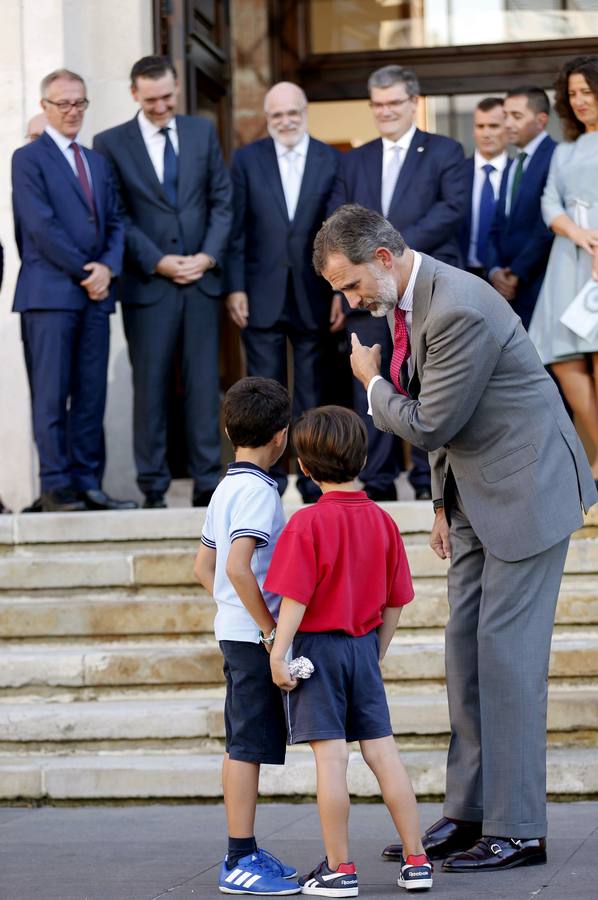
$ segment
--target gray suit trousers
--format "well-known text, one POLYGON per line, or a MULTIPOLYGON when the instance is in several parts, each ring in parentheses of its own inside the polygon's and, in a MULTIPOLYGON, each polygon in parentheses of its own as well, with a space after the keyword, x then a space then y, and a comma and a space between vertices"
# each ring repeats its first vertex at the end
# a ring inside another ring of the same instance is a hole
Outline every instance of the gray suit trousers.
POLYGON ((445 815, 451 818, 481 822, 483 835, 523 838, 546 836, 546 726, 548 669, 553 621, 569 538, 532 557, 515 562, 505 562, 492 555, 481 544, 457 499, 451 510, 451 535, 452 557, 448 578, 450 616, 446 631, 446 675, 452 733, 448 757, 445 815))

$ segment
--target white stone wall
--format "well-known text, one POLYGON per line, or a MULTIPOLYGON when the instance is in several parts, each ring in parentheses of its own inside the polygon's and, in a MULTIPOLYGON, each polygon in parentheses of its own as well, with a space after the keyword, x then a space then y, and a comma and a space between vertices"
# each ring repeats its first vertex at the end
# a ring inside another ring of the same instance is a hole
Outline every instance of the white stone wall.
MULTIPOLYGON (((27 120, 39 110, 39 81, 51 70, 64 66, 79 73, 86 79, 91 104, 87 112, 82 140, 89 144, 94 133, 130 118, 136 110, 128 89, 128 73, 133 61, 153 51, 152 0, 2 0, 2 26, 0 30, 0 118, 3 138, 0 156, 0 236, 5 252, 5 272, 0 302, 0 495, 6 504, 16 510, 29 502, 38 492, 37 465, 31 434, 29 396, 21 347, 19 317, 10 311, 18 267, 10 203, 10 161, 13 150, 23 144, 27 120)), ((131 397, 130 372, 119 313, 112 317, 112 334, 106 431, 108 465, 104 482, 105 487, 116 494, 135 496, 131 440, 131 397)))

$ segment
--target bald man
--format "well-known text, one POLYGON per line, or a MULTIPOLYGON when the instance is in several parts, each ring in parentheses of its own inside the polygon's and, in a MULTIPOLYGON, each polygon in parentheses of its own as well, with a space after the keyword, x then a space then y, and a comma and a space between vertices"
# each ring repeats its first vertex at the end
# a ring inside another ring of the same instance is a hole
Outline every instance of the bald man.
MULTIPOLYGON (((285 384, 287 379, 287 339, 293 347, 293 413, 295 417, 319 403, 323 339, 327 331, 341 330, 344 320, 340 301, 334 301, 326 281, 315 274, 311 261, 313 241, 323 219, 340 160, 339 152, 307 134, 307 100, 302 89, 288 81, 273 86, 265 98, 264 110, 269 137, 256 141, 237 151, 233 159, 234 217, 231 245, 226 267, 227 305, 231 318, 242 330, 249 375, 271 377, 285 384)), ((300 476, 297 485, 305 502, 314 502, 320 492, 308 478, 300 476)), ((274 471, 281 494, 286 486, 286 475, 281 471, 274 471)))

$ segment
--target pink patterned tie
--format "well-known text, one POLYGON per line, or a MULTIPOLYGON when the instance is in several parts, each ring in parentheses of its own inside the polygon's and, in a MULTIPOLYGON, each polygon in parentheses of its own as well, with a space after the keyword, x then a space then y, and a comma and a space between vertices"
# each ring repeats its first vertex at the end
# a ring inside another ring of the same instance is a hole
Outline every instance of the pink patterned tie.
POLYGON ((408 396, 407 391, 402 387, 400 379, 400 374, 403 363, 410 357, 410 345, 408 331, 406 321, 406 311, 401 309, 397 306, 394 311, 395 322, 394 329, 394 346, 393 353, 390 365, 390 373, 391 379, 397 391, 403 395, 408 396))
POLYGON ((77 174, 80 183, 93 219, 96 221, 96 213, 93 195, 86 169, 82 157, 81 150, 76 142, 72 142, 69 146, 73 149, 77 174))

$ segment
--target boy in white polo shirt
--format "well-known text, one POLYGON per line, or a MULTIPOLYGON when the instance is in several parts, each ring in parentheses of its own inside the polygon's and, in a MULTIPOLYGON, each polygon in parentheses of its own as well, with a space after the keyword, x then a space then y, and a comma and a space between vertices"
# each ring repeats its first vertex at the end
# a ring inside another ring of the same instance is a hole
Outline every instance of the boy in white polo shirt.
POLYGON ((207 511, 195 565, 195 575, 214 598, 218 607, 214 627, 224 658, 224 671, 227 684, 225 706, 225 752, 222 775, 229 839, 228 850, 220 871, 219 888, 223 893, 278 894, 298 893, 297 872, 257 846, 254 834, 260 763, 283 765, 286 751, 286 726, 281 693, 270 677, 269 653, 274 640, 280 597, 262 589, 276 541, 285 523, 276 482, 267 471, 280 458, 286 448, 291 404, 286 389, 271 379, 252 377, 239 380, 227 393, 223 407, 225 429, 235 451, 235 460, 214 492, 207 511))

